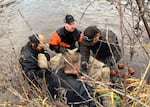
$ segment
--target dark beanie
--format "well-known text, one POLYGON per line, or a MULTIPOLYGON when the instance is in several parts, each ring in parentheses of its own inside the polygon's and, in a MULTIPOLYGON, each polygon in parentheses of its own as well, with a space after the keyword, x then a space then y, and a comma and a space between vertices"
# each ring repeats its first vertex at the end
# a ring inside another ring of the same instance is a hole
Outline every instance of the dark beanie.
POLYGON ((70 23, 75 21, 74 17, 71 15, 66 15, 65 18, 65 23, 71 24, 70 23))
POLYGON ((37 39, 38 35, 39 34, 34 34, 29 37, 30 42, 35 44, 39 44, 39 40, 37 39))
POLYGON ((101 31, 96 27, 98 26, 91 26, 87 27, 84 31, 84 36, 87 36, 89 40, 90 39, 93 39, 97 33, 100 33, 101 35, 101 31))

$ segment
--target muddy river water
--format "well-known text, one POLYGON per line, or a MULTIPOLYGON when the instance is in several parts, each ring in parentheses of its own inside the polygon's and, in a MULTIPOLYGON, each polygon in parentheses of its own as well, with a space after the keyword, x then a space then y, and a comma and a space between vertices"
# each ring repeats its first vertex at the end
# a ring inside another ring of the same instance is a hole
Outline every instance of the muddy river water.
MULTIPOLYGON (((9 0, 0 0, 0 3, 7 4, 3 6, 1 4, 0 7, 0 59, 0 67, 3 71, 7 72, 11 72, 12 71, 8 68, 11 64, 10 60, 12 60, 12 54, 16 53, 19 54, 20 48, 27 42, 28 38, 28 36, 32 35, 32 32, 39 33, 40 33, 46 36, 47 41, 52 33, 57 29, 62 26, 63 26, 63 20, 65 15, 67 14, 71 14, 75 17, 76 21, 76 27, 82 31, 83 31, 85 27, 89 26, 90 25, 96 25, 100 28, 108 28, 114 31, 117 35, 119 39, 120 40, 121 40, 120 33, 120 26, 119 28, 120 19, 117 11, 114 5, 111 5, 111 3, 105 0, 98 0, 94 2, 89 6, 84 15, 82 19, 81 17, 84 12, 84 11, 89 4, 92 0, 13 0, 15 1, 9 0), (32 29, 32 31, 30 29, 25 22, 25 20, 27 21, 32 29), (24 17, 24 20, 21 16, 17 10, 21 11, 21 12, 24 17), (9 4, 6 3, 8 2, 9 4)), ((139 71, 139 72, 143 72, 143 68, 146 66, 149 59, 140 54, 136 54, 133 59, 133 66, 135 66, 135 69, 139 71)), ((126 62, 129 66, 130 65, 129 60, 129 55, 128 50, 125 49, 126 55, 126 62)), ((130 16, 126 16, 127 19, 130 19, 130 16)))

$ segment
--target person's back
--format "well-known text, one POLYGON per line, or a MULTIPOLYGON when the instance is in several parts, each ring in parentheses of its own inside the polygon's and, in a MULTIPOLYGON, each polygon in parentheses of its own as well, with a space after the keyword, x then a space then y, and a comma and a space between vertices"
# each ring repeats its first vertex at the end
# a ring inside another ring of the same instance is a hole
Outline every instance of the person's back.
POLYGON ((57 74, 60 78, 61 83, 61 87, 65 88, 67 92, 66 93, 67 103, 71 105, 72 103, 73 107, 80 107, 80 105, 84 105, 83 104, 88 106, 89 107, 96 107, 95 103, 91 97, 94 97, 93 90, 93 88, 89 85, 85 83, 80 80, 79 79, 78 75, 80 67, 80 55, 79 53, 71 54, 68 53, 65 57, 68 61, 69 62, 65 62, 65 67, 59 70, 57 74))
POLYGON ((70 104, 73 103, 71 104, 75 106, 73 107, 78 107, 83 104, 88 105, 88 107, 96 107, 95 104, 95 102, 93 101, 85 102, 90 99, 90 96, 88 96, 88 92, 92 97, 93 95, 93 88, 86 84, 81 82, 80 80, 76 80, 78 79, 77 76, 78 75, 72 74, 66 74, 62 68, 58 73, 57 75, 61 78, 61 87, 65 88, 65 90, 67 90, 66 96, 65 96, 67 99, 68 104, 72 105, 70 104), (86 93, 86 88, 89 91, 87 92, 86 93), (79 103, 80 104, 75 104, 75 103, 79 103), (85 84, 85 88, 84 86, 85 84))
POLYGON ((30 43, 28 42, 21 50, 21 57, 22 59, 21 63, 22 67, 26 74, 28 74, 29 70, 34 69, 35 70, 39 69, 38 64, 39 63, 35 60, 33 60, 33 58, 37 59, 38 52, 32 48, 30 43))
POLYGON ((92 48, 93 54, 94 52, 94 57, 99 60, 106 64, 108 67, 116 69, 116 67, 115 67, 117 62, 121 59, 121 51, 118 41, 116 34, 110 30, 102 29, 101 30, 101 34, 102 36, 100 37, 100 41, 97 42, 92 48))
POLYGON ((75 21, 72 15, 66 15, 64 25, 65 26, 59 29, 55 32, 53 34, 50 38, 49 42, 49 46, 51 50, 53 50, 58 53, 60 52, 64 52, 67 49, 72 49, 76 48, 76 41, 77 43, 78 41, 79 45, 82 40, 81 31, 78 30, 75 26, 75 21))

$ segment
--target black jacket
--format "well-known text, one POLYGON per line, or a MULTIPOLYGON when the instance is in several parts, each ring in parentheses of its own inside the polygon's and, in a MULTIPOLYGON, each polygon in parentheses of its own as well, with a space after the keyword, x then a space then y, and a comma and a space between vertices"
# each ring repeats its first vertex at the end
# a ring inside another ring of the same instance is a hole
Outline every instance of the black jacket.
POLYGON ((48 53, 45 53, 44 50, 40 52, 37 51, 31 47, 30 43, 28 43, 21 49, 21 53, 20 64, 21 64, 24 71, 27 76, 32 80, 33 80, 35 76, 39 77, 43 77, 43 73, 44 73, 48 72, 47 73, 49 72, 45 69, 43 69, 39 68, 37 60, 39 58, 37 58, 39 53, 44 53, 48 60, 50 59, 50 55, 49 57, 48 53))
POLYGON ((81 32, 82 31, 80 31, 77 29, 76 29, 72 32, 68 32, 64 27, 62 28, 61 28, 56 31, 60 37, 62 42, 69 44, 70 44, 71 48, 70 46, 70 49, 74 49, 75 47, 75 42, 79 40, 81 32))
MULTIPOLYGON (((85 86, 87 89, 90 95, 93 96, 93 88, 87 84, 80 82, 82 81, 77 80, 77 75, 71 74, 66 74, 63 69, 60 69, 58 73, 58 75, 61 79, 61 84, 60 86, 65 88, 67 91, 66 95, 67 99, 68 104, 69 103, 79 102, 85 102, 83 103, 81 104, 86 104, 89 107, 96 107, 95 102, 91 100, 92 101, 88 101, 85 103, 86 102, 83 101, 88 100, 90 99, 85 89, 83 84, 85 84, 85 86)), ((74 104, 74 106, 72 107, 79 107, 79 105, 82 105, 80 104, 74 104)))
POLYGON ((54 50, 59 53, 60 52, 64 51, 66 49, 73 49, 78 47, 76 47, 76 43, 77 41, 80 46, 81 39, 80 41, 81 36, 81 31, 79 31, 79 30, 75 28, 76 29, 72 32, 68 32, 65 28, 66 27, 61 27, 63 28, 58 29, 51 37, 49 41, 51 51, 52 50, 54 50), (61 40, 58 44, 58 41, 57 39, 59 38, 61 40), (62 44, 63 42, 63 46, 62 44))
POLYGON ((110 45, 110 48, 106 41, 106 30, 100 30, 102 31, 102 35, 101 33, 102 37, 100 38, 100 42, 99 40, 96 44, 87 43, 89 42, 83 39, 82 43, 81 44, 80 50, 81 56, 81 62, 87 62, 88 64, 90 53, 91 50, 92 52, 94 57, 99 60, 106 64, 106 65, 110 67, 114 66, 116 62, 118 62, 121 58, 121 51, 118 41, 117 37, 113 32, 109 30, 108 33, 108 37, 110 45), (112 57, 114 55, 115 63, 112 57), (111 53, 112 50, 113 55, 111 53), (110 49, 111 46, 111 51, 110 49))
POLYGON ((43 69, 39 68, 37 60, 38 54, 41 53, 45 54, 45 55, 49 61, 50 59, 50 58, 49 54, 45 51, 43 50, 42 52, 38 52, 34 49, 31 46, 30 43, 27 44, 23 47, 21 51, 21 55, 20 62, 25 73, 36 85, 41 85, 37 82, 39 78, 43 78, 44 75, 45 77, 48 89, 52 96, 53 97, 57 94, 57 90, 56 90, 58 87, 58 81, 57 76, 50 72, 53 72, 49 69, 43 69))

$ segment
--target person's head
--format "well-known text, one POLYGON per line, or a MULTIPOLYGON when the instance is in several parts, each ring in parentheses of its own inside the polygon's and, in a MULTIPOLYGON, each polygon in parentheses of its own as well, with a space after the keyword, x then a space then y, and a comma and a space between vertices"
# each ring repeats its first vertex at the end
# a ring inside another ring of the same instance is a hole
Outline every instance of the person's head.
POLYGON ((80 61, 81 55, 77 52, 73 50, 73 52, 71 49, 71 52, 66 52, 64 55, 65 59, 66 57, 67 63, 66 61, 64 62, 65 68, 65 72, 68 73, 73 74, 77 74, 80 69, 80 61))
POLYGON ((101 35, 101 31, 96 27, 98 26, 91 26, 87 27, 84 31, 84 37, 83 37, 85 40, 94 44, 98 41, 101 35))
POLYGON ((75 29, 75 20, 73 16, 71 15, 66 15, 64 21, 64 25, 65 29, 69 32, 73 32, 75 29))
POLYGON ((32 46, 32 48, 36 49, 38 51, 42 51, 44 47, 42 44, 42 43, 45 44, 46 40, 45 42, 45 37, 43 35, 39 34, 34 34, 30 36, 29 39, 30 42, 32 46))

